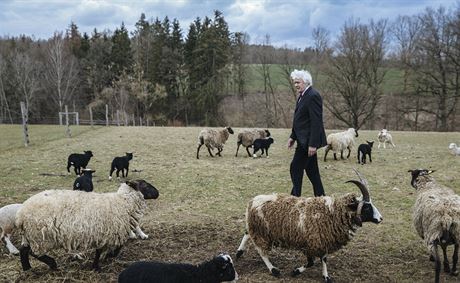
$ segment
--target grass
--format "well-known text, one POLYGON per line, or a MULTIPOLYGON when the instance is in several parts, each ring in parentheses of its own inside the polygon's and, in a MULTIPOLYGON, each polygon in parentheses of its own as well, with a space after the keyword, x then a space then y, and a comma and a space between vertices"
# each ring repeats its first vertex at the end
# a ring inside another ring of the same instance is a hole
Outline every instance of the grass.
MULTIPOLYGON (((203 147, 200 153, 200 160, 196 160, 196 137, 200 128, 136 127, 72 127, 73 138, 66 138, 64 128, 57 126, 31 126, 31 145, 26 148, 22 147, 21 127, 0 125, 2 136, 0 146, 0 206, 25 200, 30 196, 43 190, 53 188, 70 189, 76 176, 66 173, 66 159, 70 153, 92 150, 94 155, 89 164, 96 172, 93 180, 96 192, 115 191, 119 184, 115 181, 109 181, 107 177, 112 158, 131 151, 135 154, 129 168, 143 171, 130 173, 130 178, 143 178, 155 185, 160 191, 160 199, 150 202, 142 223, 143 230, 150 236, 148 240, 130 240, 118 258, 103 261, 100 274, 90 270, 92 254, 82 262, 71 261, 62 251, 54 252, 60 270, 52 272, 43 264, 32 259, 32 271, 22 272, 18 257, 8 255, 5 246, 0 248, 0 282, 115 282, 119 272, 133 261, 144 260, 176 261, 198 263, 222 251, 227 251, 234 255, 244 231, 244 212, 247 201, 256 194, 289 193, 291 186, 288 167, 293 153, 285 148, 289 129, 270 129, 276 142, 270 149, 270 158, 247 158, 241 150, 235 159, 236 137, 231 136, 223 152, 223 158, 210 158, 203 147)), ((460 158, 450 155, 447 149, 449 142, 460 142, 460 133, 392 132, 397 147, 393 149, 373 149, 373 164, 358 165, 354 150, 349 160, 333 161, 330 153, 327 161, 323 163, 324 150, 319 151, 319 165, 327 195, 339 195, 358 190, 355 186, 343 182, 355 178, 352 168, 357 168, 369 181, 372 199, 385 219, 380 225, 366 223, 348 245, 329 257, 328 270, 337 282, 432 282, 434 276, 433 265, 428 259, 428 253, 412 227, 411 214, 415 197, 414 189, 410 187, 408 169, 424 167, 436 169, 435 179, 460 193, 460 179, 458 173, 460 158)), ((274 249, 270 255, 271 261, 283 271, 281 279, 270 277, 265 266, 251 244, 248 251, 235 265, 240 277, 240 282, 321 282, 321 267, 319 263, 295 279, 288 276, 293 268, 305 263, 305 258, 296 251, 274 249)), ((357 143, 376 138, 377 131, 361 131, 357 143)), ((305 178, 302 195, 312 196, 311 184, 305 178)), ((456 282, 457 279, 443 274, 445 282, 456 282)), ((16 234, 13 241, 20 243, 16 234)))

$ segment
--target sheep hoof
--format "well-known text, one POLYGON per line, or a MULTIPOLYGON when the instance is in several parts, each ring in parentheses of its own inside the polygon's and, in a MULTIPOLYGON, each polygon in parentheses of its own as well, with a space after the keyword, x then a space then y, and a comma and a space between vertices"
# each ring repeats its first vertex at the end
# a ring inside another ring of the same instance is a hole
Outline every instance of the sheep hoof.
POLYGON ((301 274, 301 273, 298 268, 297 268, 293 270, 290 275, 292 276, 290 277, 295 277, 301 274))
POLYGON ((333 283, 334 282, 331 277, 328 276, 326 277, 323 276, 323 277, 325 281, 325 283, 333 283))
POLYGON ((112 180, 112 178, 113 177, 109 176, 109 180, 112 180))
POLYGON ((451 276, 458 276, 459 272, 456 270, 452 270, 450 273, 451 276))
POLYGON ((281 274, 279 269, 277 268, 272 268, 270 272, 272 273, 270 274, 276 277, 279 277, 281 274))
POLYGON ((144 240, 147 239, 148 239, 148 235, 144 234, 139 236, 141 237, 140 238, 144 240))
POLYGON ((253 154, 253 158, 257 158, 257 155, 255 154, 253 154))
POLYGON ((236 259, 238 259, 243 255, 244 251, 245 250, 238 250, 236 254, 236 259))

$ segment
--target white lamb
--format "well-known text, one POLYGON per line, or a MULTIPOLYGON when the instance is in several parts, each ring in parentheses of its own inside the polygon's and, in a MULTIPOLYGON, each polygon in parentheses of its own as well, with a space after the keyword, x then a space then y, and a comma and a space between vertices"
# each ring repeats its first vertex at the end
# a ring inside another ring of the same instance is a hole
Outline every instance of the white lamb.
POLYGON ((0 236, 0 240, 5 242, 7 248, 11 254, 19 254, 19 250, 12 244, 10 239, 12 233, 16 228, 15 224, 16 216, 17 211, 22 207, 22 204, 10 204, 0 208, 0 227, 2 231, 0 236))
POLYGON ((353 128, 350 128, 346 131, 329 134, 327 137, 327 145, 325 151, 324 161, 326 161, 326 158, 329 151, 332 150, 334 154, 334 159, 337 160, 336 154, 339 152, 341 153, 341 159, 343 159, 343 151, 348 148, 348 152, 347 159, 350 156, 351 150, 354 146, 355 142, 355 137, 358 137, 358 131, 353 128))
POLYGON ((449 149, 453 155, 458 156, 460 156, 460 147, 458 147, 455 143, 451 143, 448 148, 449 148, 449 149))
POLYGON ((386 143, 387 143, 391 144, 394 149, 395 145, 392 140, 392 136, 388 131, 387 129, 383 129, 379 132, 378 136, 379 144, 378 143, 378 148, 380 148, 381 144, 382 143, 383 143, 383 147, 386 148, 386 143))

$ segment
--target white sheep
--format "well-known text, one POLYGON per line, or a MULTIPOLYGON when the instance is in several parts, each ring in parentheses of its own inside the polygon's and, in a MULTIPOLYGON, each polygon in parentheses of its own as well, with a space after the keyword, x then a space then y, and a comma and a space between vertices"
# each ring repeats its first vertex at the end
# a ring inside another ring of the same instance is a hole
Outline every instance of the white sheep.
POLYGON ((22 237, 22 241, 20 250, 22 269, 26 270, 30 269, 29 254, 48 265, 52 269, 56 269, 57 265, 54 259, 46 255, 46 253, 59 247, 70 253, 83 252, 95 249, 96 255, 93 264, 94 269, 99 270, 99 259, 102 253, 109 251, 116 255, 128 239, 131 231, 139 226, 139 222, 146 204, 144 199, 156 199, 159 194, 155 187, 143 180, 133 180, 121 184, 117 192, 109 193, 101 193, 67 190, 48 190, 37 194, 24 201, 22 208, 17 212, 16 226, 22 237))
POLYGON ((246 232, 237 251, 237 259, 244 253, 248 240, 251 239, 256 249, 272 275, 280 275, 279 269, 273 266, 269 260, 267 254, 274 245, 282 247, 300 250, 305 254, 308 260, 307 264, 293 270, 292 275, 298 275, 313 264, 314 257, 320 257, 323 267, 323 276, 326 282, 332 282, 327 272, 326 259, 327 255, 336 251, 348 243, 357 229, 364 222, 380 223, 383 219, 376 207, 372 204, 367 186, 367 181, 356 172, 362 181, 348 181, 357 185, 362 193, 362 199, 358 198, 356 194, 348 194, 336 198, 330 197, 314 197, 306 198, 277 194, 256 196, 248 204, 246 214, 246 232))
POLYGON ((341 159, 343 159, 343 151, 348 148, 348 153, 347 158, 350 158, 351 151, 354 146, 355 142, 355 137, 358 137, 358 131, 353 128, 349 128, 348 130, 341 132, 329 134, 327 137, 327 145, 325 148, 325 152, 324 161, 326 161, 326 158, 329 151, 332 150, 334 154, 334 159, 337 160, 336 154, 339 152, 341 153, 341 159))
POLYGON ((458 156, 460 156, 460 147, 459 147, 454 143, 450 143, 448 149, 449 147, 449 149, 453 155, 458 156))
POLYGON ((15 224, 16 216, 17 211, 22 207, 22 204, 10 204, 0 208, 0 227, 2 231, 0 237, 0 241, 4 241, 8 250, 12 254, 19 254, 19 250, 12 244, 11 239, 11 235, 16 228, 15 224))
POLYGON ((246 129, 237 134, 237 150, 235 156, 236 158, 237 156, 240 145, 242 145, 245 147, 249 158, 251 155, 249 151, 249 147, 251 147, 256 139, 263 139, 269 137, 270 137, 271 134, 268 129, 246 129))
POLYGON ((435 282, 439 282, 441 263, 438 251, 438 245, 442 247, 444 262, 444 271, 454 276, 458 275, 457 267, 459 246, 460 242, 460 197, 451 189, 439 184, 429 175, 435 171, 424 169, 408 170, 412 173, 411 185, 417 190, 417 195, 413 212, 413 224, 419 236, 423 239, 431 254, 430 258, 434 259, 435 263, 435 282), (454 244, 453 265, 451 270, 450 268, 447 256, 447 246, 454 244))
POLYGON ((204 129, 199 133, 198 138, 197 159, 199 159, 199 153, 200 149, 203 144, 206 146, 211 157, 215 157, 211 152, 215 147, 218 151, 216 155, 220 156, 223 149, 223 146, 228 139, 229 135, 235 133, 231 127, 226 127, 222 129, 204 129))
POLYGON ((383 144, 383 148, 386 148, 386 143, 387 143, 391 144, 394 149, 395 145, 392 140, 392 136, 388 131, 387 129, 383 129, 379 132, 378 136, 379 144, 378 143, 378 148, 380 148, 381 144, 383 144))

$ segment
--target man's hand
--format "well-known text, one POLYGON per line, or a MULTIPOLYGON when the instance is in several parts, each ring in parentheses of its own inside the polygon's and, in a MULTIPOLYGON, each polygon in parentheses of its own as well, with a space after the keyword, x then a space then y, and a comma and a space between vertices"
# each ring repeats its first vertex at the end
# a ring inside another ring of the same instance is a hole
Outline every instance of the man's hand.
POLYGON ((288 141, 287 145, 288 149, 292 149, 293 146, 295 142, 295 140, 291 138, 289 138, 288 141))
POLYGON ((308 155, 309 157, 314 156, 317 152, 317 148, 315 147, 313 147, 309 146, 308 149, 308 155))

